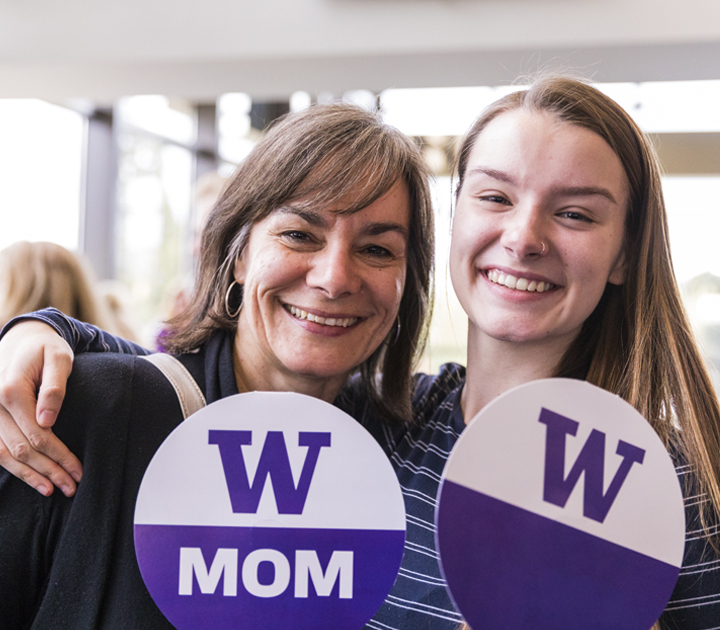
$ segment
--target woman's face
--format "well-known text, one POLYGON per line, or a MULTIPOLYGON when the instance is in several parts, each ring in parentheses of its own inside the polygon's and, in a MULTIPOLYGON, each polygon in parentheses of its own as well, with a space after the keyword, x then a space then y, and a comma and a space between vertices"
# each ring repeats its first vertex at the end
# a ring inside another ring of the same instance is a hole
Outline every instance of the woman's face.
POLYGON ((607 283, 622 284, 625 277, 623 238, 629 187, 619 158, 600 136, 584 128, 563 122, 551 114, 520 109, 500 114, 478 135, 469 157, 464 182, 457 199, 450 258, 451 278, 460 301, 470 319, 470 337, 520 343, 553 341, 569 345, 600 300, 607 283))
POLYGON ((243 361, 265 370, 268 378, 297 376, 307 379, 336 379, 341 386, 350 371, 363 362, 382 344, 396 318, 405 283, 410 213, 409 193, 404 182, 398 182, 382 197, 358 212, 342 215, 335 212, 351 205, 353 194, 331 207, 298 208, 291 205, 278 209, 252 227, 248 243, 234 270, 236 280, 244 286, 243 306, 238 321, 236 347, 243 361))

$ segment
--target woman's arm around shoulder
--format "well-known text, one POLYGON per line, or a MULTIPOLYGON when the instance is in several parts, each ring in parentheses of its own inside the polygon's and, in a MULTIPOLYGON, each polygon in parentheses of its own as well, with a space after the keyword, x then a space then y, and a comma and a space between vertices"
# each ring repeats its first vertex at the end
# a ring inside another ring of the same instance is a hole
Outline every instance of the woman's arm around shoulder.
POLYGON ((63 401, 66 381, 72 369, 74 353, 95 352, 113 352, 134 354, 149 354, 146 349, 105 332, 95 327, 68 317, 55 309, 46 309, 11 320, 0 333, 0 465, 46 496, 52 494, 54 484, 68 496, 72 496, 82 475, 82 468, 79 461, 51 431, 63 401))

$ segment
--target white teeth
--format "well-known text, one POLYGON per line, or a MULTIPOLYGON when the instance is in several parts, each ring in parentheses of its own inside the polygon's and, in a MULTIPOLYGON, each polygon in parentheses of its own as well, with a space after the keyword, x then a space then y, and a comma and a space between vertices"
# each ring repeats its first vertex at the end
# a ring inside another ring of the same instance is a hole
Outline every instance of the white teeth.
POLYGON ((305 311, 296 307, 289 305, 284 306, 292 315, 298 319, 305 320, 327 326, 340 327, 348 327, 354 325, 359 319, 355 317, 349 318, 324 318, 305 311))
POLYGON ((538 282, 534 280, 529 280, 525 278, 520 278, 492 269, 487 272, 488 279, 493 283, 505 286, 511 289, 530 292, 536 292, 541 293, 554 288, 554 285, 542 281, 538 282))

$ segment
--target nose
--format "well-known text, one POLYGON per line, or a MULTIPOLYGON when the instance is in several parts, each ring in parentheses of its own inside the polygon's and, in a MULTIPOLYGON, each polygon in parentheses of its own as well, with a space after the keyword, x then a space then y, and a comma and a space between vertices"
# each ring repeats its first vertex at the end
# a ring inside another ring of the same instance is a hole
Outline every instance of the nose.
POLYGON ((315 254, 306 278, 308 285, 322 291, 329 299, 336 299, 347 295, 351 295, 359 291, 362 283, 358 267, 359 261, 355 260, 353 253, 349 248, 339 243, 327 246, 315 254))
POLYGON ((516 207, 511 217, 507 217, 508 222, 503 232, 501 241, 506 250, 517 259, 524 259, 528 257, 538 257, 543 255, 549 250, 548 238, 544 216, 540 207, 533 204, 528 204, 524 207, 516 207))

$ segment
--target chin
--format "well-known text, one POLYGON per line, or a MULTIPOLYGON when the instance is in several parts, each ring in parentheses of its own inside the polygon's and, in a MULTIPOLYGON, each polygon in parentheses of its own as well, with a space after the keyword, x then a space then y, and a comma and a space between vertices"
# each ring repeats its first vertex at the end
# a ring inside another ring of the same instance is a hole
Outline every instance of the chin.
POLYGON ((346 378, 353 368, 345 363, 341 364, 337 363, 325 363, 321 361, 311 361, 306 358, 301 361, 290 361, 285 363, 285 367, 289 371, 307 378, 316 379, 323 379, 346 378))
POLYGON ((524 343, 541 341, 547 339, 547 333, 542 333, 535 330, 522 329, 514 328, 509 330, 505 327, 498 327, 498 328, 485 331, 485 335, 495 340, 510 343, 524 343))

